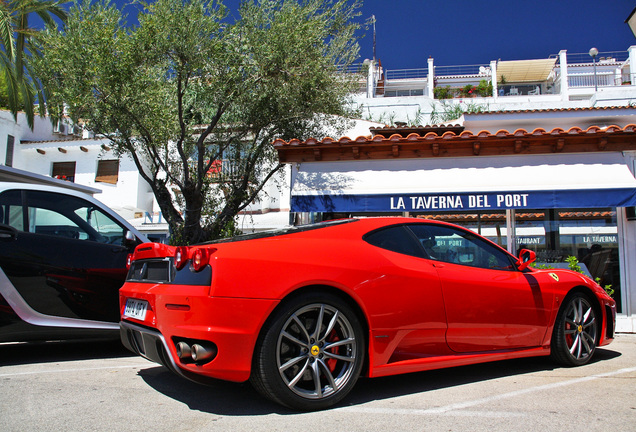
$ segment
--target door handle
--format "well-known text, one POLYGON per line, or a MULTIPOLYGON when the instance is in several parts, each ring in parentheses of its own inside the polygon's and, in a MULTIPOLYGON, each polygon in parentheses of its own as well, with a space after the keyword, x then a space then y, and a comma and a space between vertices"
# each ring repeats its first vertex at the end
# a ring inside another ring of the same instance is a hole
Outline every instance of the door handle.
POLYGON ((18 232, 15 228, 8 225, 6 225, 2 224, 1 226, 0 224, 0 241, 6 241, 15 240, 17 237, 18 232))

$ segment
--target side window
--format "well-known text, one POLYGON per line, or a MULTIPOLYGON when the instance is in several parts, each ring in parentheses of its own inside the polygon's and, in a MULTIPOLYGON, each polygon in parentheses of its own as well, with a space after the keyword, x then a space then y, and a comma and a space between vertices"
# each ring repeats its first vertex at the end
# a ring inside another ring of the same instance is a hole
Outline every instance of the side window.
POLYGON ((8 225, 20 231, 24 231, 24 220, 21 191, 17 190, 10 190, 0 194, 0 224, 8 225))
POLYGON ((419 247, 413 235, 403 226, 395 226, 372 232, 366 235, 363 239, 370 244, 388 250, 395 252, 418 257, 423 257, 423 252, 421 247, 419 247))
POLYGON ((113 220, 110 216, 91 204, 88 204, 88 206, 84 206, 77 209, 75 212, 78 216, 95 230, 101 237, 104 242, 112 244, 123 244, 125 234, 125 230, 113 220))
POLYGON ((89 234, 85 231, 76 223, 57 211, 44 208, 34 207, 28 206, 29 224, 29 232, 34 233, 51 235, 68 238, 85 240, 89 238, 89 234))
POLYGON ((474 233, 440 225, 414 224, 409 226, 420 242, 431 259, 468 266, 490 269, 513 269, 512 262, 508 254, 473 234, 474 233))
POLYGON ((120 245, 123 244, 125 230, 106 214, 89 201, 73 196, 51 192, 37 191, 26 191, 26 200, 28 219, 28 231, 34 233, 58 236, 68 238, 120 245))

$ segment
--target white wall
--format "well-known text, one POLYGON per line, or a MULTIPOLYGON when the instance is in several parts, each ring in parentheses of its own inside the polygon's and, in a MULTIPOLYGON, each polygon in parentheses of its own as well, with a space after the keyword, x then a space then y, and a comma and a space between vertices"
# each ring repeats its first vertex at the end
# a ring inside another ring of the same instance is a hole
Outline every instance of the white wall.
POLYGON ((119 159, 113 152, 104 150, 101 146, 108 142, 97 139, 75 139, 66 141, 51 141, 29 142, 17 144, 14 156, 14 167, 40 174, 50 176, 54 162, 76 162, 75 183, 96 188, 102 190, 95 197, 127 219, 133 218, 136 212, 153 212, 152 197, 149 186, 141 177, 131 158, 127 156, 120 157, 119 173, 117 185, 95 181, 98 160, 119 159), (44 151, 44 154, 38 153, 38 149, 44 151), (80 147, 84 148, 88 151, 83 151, 80 147))

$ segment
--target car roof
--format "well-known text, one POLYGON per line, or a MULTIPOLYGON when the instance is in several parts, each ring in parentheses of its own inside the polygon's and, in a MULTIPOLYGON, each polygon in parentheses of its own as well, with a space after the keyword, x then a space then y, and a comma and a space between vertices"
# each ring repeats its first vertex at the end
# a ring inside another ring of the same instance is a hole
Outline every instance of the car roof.
POLYGON ((290 226, 277 230, 243 235, 201 243, 205 244, 234 243, 232 242, 264 239, 268 239, 283 236, 291 235, 295 237, 324 237, 328 232, 338 237, 346 237, 357 238, 373 230, 394 225, 421 223, 447 225, 446 223, 438 221, 404 217, 397 217, 386 216, 382 217, 354 218, 332 220, 311 224, 295 226, 290 226))
POLYGON ((65 187, 48 185, 32 183, 8 182, 0 181, 0 192, 7 190, 23 189, 28 190, 33 190, 55 192, 73 196, 82 197, 93 197, 89 193, 83 192, 76 189, 68 188, 65 187))

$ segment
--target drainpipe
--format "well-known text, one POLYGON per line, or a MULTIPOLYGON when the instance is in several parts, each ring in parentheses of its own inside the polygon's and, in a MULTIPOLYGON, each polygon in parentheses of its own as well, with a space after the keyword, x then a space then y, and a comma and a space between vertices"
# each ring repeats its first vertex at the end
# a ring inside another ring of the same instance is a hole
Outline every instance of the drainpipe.
POLYGON ((567 50, 561 50, 559 53, 560 71, 561 69, 560 78, 560 85, 561 97, 562 101, 569 101, 569 90, 568 79, 567 56, 567 50))

